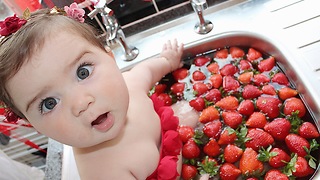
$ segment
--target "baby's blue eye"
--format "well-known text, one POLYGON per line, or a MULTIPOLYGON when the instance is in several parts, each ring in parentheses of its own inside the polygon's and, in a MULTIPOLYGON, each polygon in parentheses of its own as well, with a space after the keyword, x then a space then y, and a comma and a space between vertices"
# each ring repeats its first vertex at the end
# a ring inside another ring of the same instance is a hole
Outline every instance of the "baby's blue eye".
POLYGON ((92 72, 93 67, 92 66, 91 64, 83 64, 78 67, 80 68, 78 68, 76 73, 78 78, 80 79, 78 80, 83 80, 88 77, 89 77, 92 72))
POLYGON ((47 98, 43 100, 42 101, 40 104, 40 112, 43 113, 47 113, 54 109, 54 108, 57 104, 58 103, 58 99, 50 97, 48 98, 47 98))

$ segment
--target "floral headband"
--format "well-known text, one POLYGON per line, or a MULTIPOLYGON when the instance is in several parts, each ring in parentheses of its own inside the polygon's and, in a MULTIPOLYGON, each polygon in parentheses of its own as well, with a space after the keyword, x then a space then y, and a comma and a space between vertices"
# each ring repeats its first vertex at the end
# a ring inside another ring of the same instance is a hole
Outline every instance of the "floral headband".
MULTIPOLYGON (((4 21, 0 21, 0 40, 5 37, 9 36, 19 30, 23 25, 27 23, 27 22, 30 17, 30 13, 29 9, 26 9, 23 14, 22 18, 17 17, 16 13, 12 17, 7 17, 4 21)), ((84 22, 84 18, 85 11, 82 9, 78 7, 77 3, 72 3, 69 7, 65 5, 64 9, 59 9, 61 8, 54 7, 50 10, 50 14, 61 14, 69 17, 82 23, 84 22)))

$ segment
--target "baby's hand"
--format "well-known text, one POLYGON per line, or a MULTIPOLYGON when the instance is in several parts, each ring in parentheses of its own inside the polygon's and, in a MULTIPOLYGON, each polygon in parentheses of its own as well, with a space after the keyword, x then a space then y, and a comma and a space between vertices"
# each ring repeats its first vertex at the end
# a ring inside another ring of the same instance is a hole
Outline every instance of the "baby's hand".
POLYGON ((183 44, 178 45, 178 43, 176 39, 175 38, 173 42, 172 43, 169 39, 163 46, 162 53, 161 51, 160 56, 166 58, 169 63, 171 67, 171 71, 172 71, 180 67, 182 67, 181 58, 183 51, 183 44))

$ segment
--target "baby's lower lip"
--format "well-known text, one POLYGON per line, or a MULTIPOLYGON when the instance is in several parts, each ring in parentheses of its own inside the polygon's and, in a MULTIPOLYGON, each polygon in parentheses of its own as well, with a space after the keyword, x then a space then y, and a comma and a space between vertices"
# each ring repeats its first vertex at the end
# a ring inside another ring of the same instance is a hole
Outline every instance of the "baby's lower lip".
POLYGON ((111 118, 109 113, 105 113, 105 114, 100 115, 96 120, 91 123, 92 127, 99 131, 104 132, 105 132, 110 129, 113 125, 113 121, 114 122, 112 118, 111 118))

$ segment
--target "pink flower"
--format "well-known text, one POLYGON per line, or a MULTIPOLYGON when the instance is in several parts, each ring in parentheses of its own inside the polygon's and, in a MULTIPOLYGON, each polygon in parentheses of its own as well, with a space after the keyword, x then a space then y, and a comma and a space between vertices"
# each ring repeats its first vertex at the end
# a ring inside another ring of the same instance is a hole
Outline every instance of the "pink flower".
POLYGON ((85 13, 86 12, 82 9, 78 7, 77 3, 73 3, 69 6, 71 7, 65 6, 64 9, 65 13, 66 11, 67 16, 76 20, 82 23, 85 21, 83 17, 85 13))
POLYGON ((10 35, 20 29, 27 21, 24 19, 20 19, 20 18, 16 16, 16 13, 14 16, 8 17, 3 21, 0 21, 0 35, 2 36, 6 36, 10 35))

